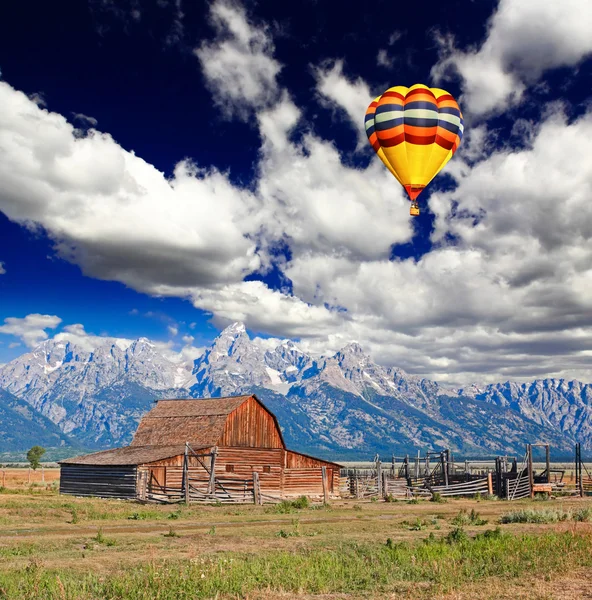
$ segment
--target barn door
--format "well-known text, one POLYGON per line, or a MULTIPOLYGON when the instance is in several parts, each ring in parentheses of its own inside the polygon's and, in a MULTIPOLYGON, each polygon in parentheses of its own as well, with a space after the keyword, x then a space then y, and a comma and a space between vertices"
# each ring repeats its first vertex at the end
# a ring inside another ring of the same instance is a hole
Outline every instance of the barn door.
POLYGON ((150 467, 149 492, 152 493, 164 492, 164 488, 166 487, 166 467, 150 467))

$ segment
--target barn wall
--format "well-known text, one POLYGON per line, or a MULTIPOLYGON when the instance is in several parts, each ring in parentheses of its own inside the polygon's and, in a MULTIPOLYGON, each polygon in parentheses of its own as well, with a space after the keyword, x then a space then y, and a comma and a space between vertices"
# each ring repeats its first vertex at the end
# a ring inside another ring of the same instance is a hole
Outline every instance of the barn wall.
MULTIPOLYGON (((303 468, 285 469, 283 476, 283 492, 285 496, 298 496, 302 495, 311 496, 319 496, 323 495, 323 490, 322 467, 316 468, 303 468)), ((333 494, 337 493, 339 489, 339 470, 335 469, 327 468, 327 479, 328 493, 333 494)))
POLYGON ((261 490, 270 493, 280 493, 282 488, 282 476, 285 451, 281 448, 270 449, 260 448, 238 448, 220 447, 216 462, 216 477, 220 479, 252 479, 252 474, 255 470, 259 475, 261 490), (227 465, 234 470, 227 471, 227 465))
POLYGON ((286 450, 286 468, 313 468, 325 466, 332 469, 339 468, 335 464, 316 458, 297 453, 297 452, 286 450))
POLYGON ((282 439, 274 418, 255 398, 251 397, 227 416, 223 433, 218 443, 221 446, 249 447, 258 448, 283 448, 282 439))
POLYGON ((92 496, 108 498, 136 498, 136 474, 137 470, 135 466, 117 466, 62 464, 60 476, 60 493, 79 496, 92 496))
MULTIPOLYGON (((146 466, 152 466, 156 467, 160 466, 175 467, 173 466, 181 467, 183 466, 184 454, 179 454, 181 455, 149 463, 146 463, 146 466)), ((200 463, 196 457, 189 453, 189 467, 199 467, 200 463)), ((201 455, 211 453, 211 448, 206 450, 201 450, 195 451, 196 454, 201 455)), ((202 461, 209 465, 210 459, 209 455, 201 458, 202 461)))

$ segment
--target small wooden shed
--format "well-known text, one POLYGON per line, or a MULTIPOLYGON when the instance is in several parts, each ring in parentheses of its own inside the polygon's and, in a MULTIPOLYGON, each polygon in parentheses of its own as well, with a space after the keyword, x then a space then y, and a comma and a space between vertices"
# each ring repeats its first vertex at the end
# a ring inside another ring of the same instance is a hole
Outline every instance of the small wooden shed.
POLYGON ((213 399, 161 400, 142 419, 130 446, 91 454, 61 461, 60 492, 65 494, 168 501, 210 499, 233 501, 259 500, 299 496, 320 497, 338 494, 340 465, 287 449, 277 420, 255 395, 213 399))

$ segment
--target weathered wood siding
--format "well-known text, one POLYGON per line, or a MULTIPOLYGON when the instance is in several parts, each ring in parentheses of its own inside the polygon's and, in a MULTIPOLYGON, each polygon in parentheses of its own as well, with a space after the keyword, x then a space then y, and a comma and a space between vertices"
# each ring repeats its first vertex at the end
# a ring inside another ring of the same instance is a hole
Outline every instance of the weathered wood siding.
MULTIPOLYGON (((183 467, 184 454, 180 454, 180 455, 166 459, 148 463, 144 466, 155 467, 161 466, 172 467, 183 467)), ((189 452, 189 467, 201 467, 198 459, 189 452)), ((211 460, 209 456, 201 457, 202 462, 209 466, 211 460)), ((200 450, 195 453, 199 455, 211 453, 211 449, 204 450, 200 450)))
POLYGON ((221 437, 218 443, 219 446, 247 447, 258 448, 284 448, 281 435, 273 415, 266 410, 254 397, 251 397, 226 417, 226 423, 221 437))
POLYGON ((334 469, 339 469, 339 467, 333 463, 312 457, 289 450, 286 450, 286 461, 285 466, 288 468, 296 468, 300 469, 305 468, 319 468, 323 466, 334 469))
POLYGON ((62 464, 60 478, 60 493, 78 496, 92 496, 108 498, 136 498, 136 484, 137 470, 136 466, 109 466, 62 464))
MULTIPOLYGON (((319 496, 323 495, 323 490, 322 467, 316 468, 286 469, 283 474, 283 492, 285 496, 298 496, 302 495, 311 496, 319 496)), ((327 485, 329 494, 336 494, 339 490, 339 470, 334 470, 327 467, 327 485)))
POLYGON ((284 456, 285 451, 281 448, 248 448, 220 447, 216 460, 216 477, 223 479, 252 479, 252 474, 255 470, 259 475, 261 490, 270 493, 275 492, 279 494, 282 489, 282 479, 284 456), (231 471, 227 470, 227 466, 231 468, 231 471))

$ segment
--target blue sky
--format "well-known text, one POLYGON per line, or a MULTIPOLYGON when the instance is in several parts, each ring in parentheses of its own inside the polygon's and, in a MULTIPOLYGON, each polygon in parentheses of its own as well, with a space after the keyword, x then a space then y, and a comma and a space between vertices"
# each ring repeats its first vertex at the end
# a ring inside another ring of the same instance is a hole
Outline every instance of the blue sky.
POLYGON ((11 3, 0 10, 0 150, 0 264, 0 362, 7 362, 56 332, 131 338, 142 336, 197 352, 227 324, 240 319, 254 335, 295 338, 312 351, 331 352, 356 339, 377 361, 448 382, 520 379, 549 375, 591 380, 592 320, 592 208, 587 199, 592 190, 591 129, 592 40, 588 34, 592 8, 587 0, 546 3, 523 0, 403 4, 377 2, 349 9, 341 2, 306 0, 300 3, 166 0, 11 3), (363 117, 368 101, 392 85, 411 85, 418 82, 446 88, 459 100, 465 119, 465 137, 456 156, 422 196, 422 216, 412 221, 402 189, 375 157, 363 134, 363 117))

